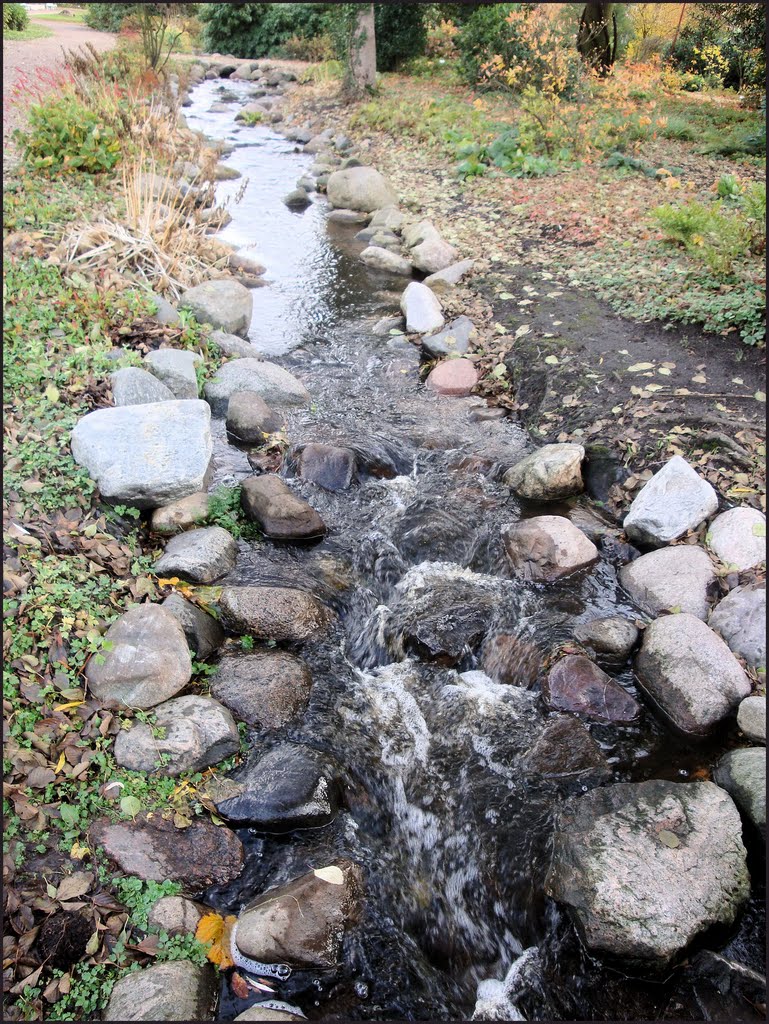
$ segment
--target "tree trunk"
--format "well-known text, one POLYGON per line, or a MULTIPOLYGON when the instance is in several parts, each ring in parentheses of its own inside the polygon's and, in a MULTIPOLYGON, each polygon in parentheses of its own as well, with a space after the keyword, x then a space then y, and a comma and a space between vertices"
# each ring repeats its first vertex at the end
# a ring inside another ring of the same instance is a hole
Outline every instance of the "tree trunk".
POLYGON ((374 4, 359 4, 354 26, 350 39, 349 67, 352 90, 359 95, 373 88, 376 83, 376 49, 374 4))
POLYGON ((613 65, 616 57, 617 31, 615 3, 587 3, 584 8, 580 23, 577 40, 577 47, 584 60, 601 75, 606 75, 613 65))

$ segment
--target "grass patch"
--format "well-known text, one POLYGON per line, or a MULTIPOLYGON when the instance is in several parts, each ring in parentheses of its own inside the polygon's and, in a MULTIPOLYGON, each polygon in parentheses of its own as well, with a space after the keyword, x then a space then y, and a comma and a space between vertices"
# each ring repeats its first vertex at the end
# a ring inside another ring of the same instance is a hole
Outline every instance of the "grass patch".
POLYGON ((20 41, 30 41, 52 37, 54 34, 52 30, 35 24, 30 24, 26 29, 20 30, 3 30, 3 42, 20 41))
POLYGON ((71 15, 66 15, 59 13, 52 13, 47 12, 31 14, 31 20, 36 21, 45 21, 67 23, 74 24, 72 23, 83 24, 85 21, 86 10, 79 10, 71 9, 71 15))

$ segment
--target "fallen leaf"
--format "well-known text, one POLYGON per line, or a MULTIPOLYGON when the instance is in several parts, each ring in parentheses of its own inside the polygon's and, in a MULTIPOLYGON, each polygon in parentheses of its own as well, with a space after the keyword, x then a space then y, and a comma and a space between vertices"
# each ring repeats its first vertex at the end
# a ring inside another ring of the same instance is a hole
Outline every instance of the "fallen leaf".
POLYGON ((58 888, 56 894, 56 898, 61 902, 83 896, 87 892, 94 880, 94 874, 91 872, 76 872, 71 875, 63 879, 58 888))
POLYGON ((545 363, 549 365, 558 365, 559 361, 555 355, 548 355, 544 360, 545 363))
POLYGON ((706 384, 707 380, 705 376, 701 374, 697 374, 691 378, 692 382, 700 384, 706 384))
POLYGON ((637 372, 649 370, 654 369, 654 364, 647 362, 640 362, 628 367, 628 372, 637 372))
POLYGON ((755 400, 759 402, 766 403, 766 394, 758 390, 754 395, 755 400))
POLYGON ((203 944, 211 944, 206 956, 211 962, 218 965, 221 970, 225 970, 235 965, 230 953, 230 938, 232 929, 238 919, 232 915, 225 918, 214 912, 202 916, 196 929, 195 938, 203 944))
POLYGON ((120 799, 120 808, 124 815, 134 818, 141 810, 141 803, 137 797, 128 795, 120 799))
POLYGON ((321 880, 330 884, 336 885, 340 885, 344 883, 344 875, 341 869, 334 865, 325 868, 313 870, 314 875, 321 880))

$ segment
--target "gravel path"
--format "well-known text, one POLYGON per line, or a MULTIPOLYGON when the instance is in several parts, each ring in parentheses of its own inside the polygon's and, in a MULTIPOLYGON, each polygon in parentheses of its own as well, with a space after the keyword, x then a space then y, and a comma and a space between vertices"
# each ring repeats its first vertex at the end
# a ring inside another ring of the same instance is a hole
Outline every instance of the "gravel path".
POLYGON ((28 41, 3 41, 3 146, 6 163, 14 158, 13 147, 10 137, 12 131, 23 123, 24 113, 11 104, 11 94, 15 84, 24 73, 33 77, 36 70, 43 68, 50 69, 64 64, 64 49, 72 49, 90 43, 101 52, 115 46, 116 36, 112 34, 93 30, 78 23, 72 24, 31 19, 31 23, 46 27, 54 33, 52 37, 28 41))

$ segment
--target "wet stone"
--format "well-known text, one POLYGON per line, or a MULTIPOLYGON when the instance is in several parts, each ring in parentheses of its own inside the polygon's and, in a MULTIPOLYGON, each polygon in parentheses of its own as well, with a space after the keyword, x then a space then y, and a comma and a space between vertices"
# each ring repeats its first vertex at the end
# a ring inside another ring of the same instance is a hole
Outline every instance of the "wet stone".
POLYGON ((199 965, 185 959, 154 964, 128 974, 118 980, 112 991, 102 1020, 115 1022, 136 1021, 213 1021, 217 997, 217 978, 212 964, 199 965))
POLYGON ((748 665, 760 672, 765 672, 766 664, 766 585, 763 581, 738 587, 731 591, 716 607, 711 614, 708 623, 725 641, 734 654, 744 659, 748 665))
POLYGON ((136 367, 127 367, 113 372, 110 377, 114 405, 117 407, 149 404, 157 402, 173 401, 175 397, 174 393, 154 375, 136 367))
POLYGON ((203 523, 208 518, 209 510, 209 497, 207 492, 201 491, 154 510, 152 516, 151 525, 153 532, 163 535, 172 535, 203 523))
POLYGON ((132 771, 151 773, 174 777, 183 772, 199 772, 219 763, 239 750, 239 733, 230 712, 215 700, 198 696, 182 696, 155 707, 155 722, 153 726, 136 721, 130 729, 121 730, 115 741, 115 758, 118 764, 132 771))
POLYGON ((284 587, 224 587, 220 597, 220 611, 222 624, 225 628, 238 635, 248 634, 260 639, 282 642, 302 642, 312 638, 328 626, 334 616, 314 597, 305 591, 284 587))
POLYGON ((235 1017, 234 1021, 261 1021, 280 1022, 301 1021, 307 1019, 304 1015, 298 1012, 297 1008, 278 1000, 268 1000, 262 1003, 255 1003, 247 1010, 235 1017))
POLYGON ((330 211, 327 219, 332 222, 337 223, 355 225, 368 223, 370 217, 367 213, 359 211, 339 209, 330 211))
POLYGON ((447 397, 463 397, 469 395, 478 382, 478 373, 473 363, 463 358, 445 360, 437 364, 427 377, 426 386, 439 395, 447 397))
POLYGON ((376 237, 370 246, 361 253, 359 258, 365 264, 375 270, 403 276, 412 276, 412 266, 410 262, 396 252, 391 252, 380 244, 376 244, 376 237))
POLYGON ((375 211, 370 221, 370 227, 378 229, 383 228, 396 233, 401 231, 404 223, 404 215, 394 206, 388 206, 375 211))
POLYGON ((532 582, 551 582, 591 565, 598 557, 597 548, 585 535, 567 519, 557 516, 539 516, 503 527, 502 533, 506 554, 515 573, 532 582))
POLYGON ((731 795, 740 810, 765 839, 766 833, 766 751, 758 747, 751 747, 729 751, 721 758, 714 771, 713 776, 714 781, 731 795))
POLYGON ((547 707, 553 710, 571 712, 582 715, 594 721, 609 722, 623 722, 635 720, 641 712, 637 701, 589 659, 578 655, 567 655, 553 666, 542 686, 542 696, 547 707))
POLYGON ((692 940, 713 925, 731 925, 751 891, 741 821, 730 796, 709 782, 673 783, 665 781, 649 781, 635 784, 621 783, 603 787, 566 801, 556 821, 551 866, 545 883, 548 894, 569 908, 588 948, 639 964, 667 965, 683 952, 692 940))
POLYGON ((751 684, 738 662, 722 639, 697 617, 684 613, 658 618, 645 629, 641 649, 635 661, 636 676, 643 689, 675 727, 685 734, 694 737, 706 736, 724 719, 735 712, 741 700, 751 693, 751 684))
POLYGON ((237 719, 264 729, 279 729, 294 721, 303 714, 308 706, 312 684, 312 678, 309 668, 300 658, 283 651, 277 652, 249 654, 222 658, 211 684, 211 694, 230 709, 237 719))
POLYGON ((676 455, 646 483, 632 503, 624 522, 624 529, 631 540, 657 547, 670 543, 701 524, 704 520, 717 511, 718 498, 712 486, 700 477, 683 457, 676 455))
POLYGON ((654 617, 664 611, 679 611, 695 615, 703 620, 707 618, 710 607, 710 594, 715 585, 716 579, 714 568, 710 558, 704 549, 689 545, 680 545, 654 551, 642 556, 620 570, 619 578, 623 587, 635 604, 643 611, 654 617))
POLYGON ((423 659, 447 666, 453 666, 481 642, 488 629, 494 603, 490 600, 486 603, 479 601, 473 607, 459 606, 423 616, 404 631, 405 649, 413 652, 423 659))
POLYGON ((706 538, 706 544, 722 563, 731 569, 741 571, 760 564, 766 560, 766 518, 760 511, 746 507, 737 507, 729 510, 716 517, 710 525, 706 538))
POLYGON ((612 774, 608 763, 600 748, 584 726, 577 720, 569 716, 560 716, 547 724, 540 737, 526 755, 525 762, 529 771, 559 781, 576 783, 580 785, 595 785, 608 781, 612 774))
POLYGON ((609 665, 618 666, 624 664, 638 641, 639 629, 627 619, 620 616, 613 616, 594 620, 581 624, 575 629, 574 636, 577 641, 595 655, 596 659, 609 665))
POLYGON ((325 535, 326 528, 318 513, 305 501, 293 493, 289 486, 277 476, 270 474, 246 478, 241 485, 241 503, 246 516, 251 520, 257 522, 268 538, 287 541, 301 541, 317 539, 325 535))
POLYGON ((305 208, 311 204, 311 199, 307 192, 303 189, 297 188, 288 193, 283 200, 284 204, 291 209, 301 209, 305 208))
POLYGON ((300 455, 298 467, 299 475, 305 480, 330 491, 348 490, 351 485, 356 471, 356 458, 353 450, 319 443, 310 443, 303 448, 300 455))
POLYGON ((423 283, 437 294, 442 294, 452 290, 465 276, 471 272, 474 266, 474 260, 467 259, 453 264, 446 268, 425 278, 423 283))
POLYGON ((179 594, 174 593, 165 598, 161 606, 173 615, 182 627, 189 646, 199 660, 205 660, 217 651, 224 643, 224 632, 216 619, 202 609, 186 600, 179 594))
POLYGON ((581 493, 584 488, 581 470, 582 463, 585 456, 585 449, 579 444, 552 444, 543 447, 523 459, 505 473, 503 480, 515 493, 524 498, 535 501, 548 501, 557 500, 581 493))
POLYGON ((229 399, 226 418, 226 426, 229 437, 233 442, 241 444, 263 444, 268 434, 280 431, 285 423, 283 417, 273 410, 257 392, 243 391, 234 393, 229 399))
POLYGON ((380 319, 372 329, 372 334, 383 337, 389 335, 392 330, 405 331, 405 319, 401 316, 389 316, 380 319))
POLYGON ((230 778, 217 782, 212 794, 218 813, 234 825, 248 825, 261 831, 280 833, 301 829, 322 827, 334 820, 339 809, 339 787, 340 767, 331 757, 311 747, 292 743, 283 743, 261 756, 257 756, 230 778))
POLYGON ((236 835, 228 829, 216 826, 207 819, 193 819, 192 824, 180 830, 171 819, 165 820, 158 811, 150 817, 144 811, 130 821, 109 822, 106 818, 95 822, 89 831, 90 843, 103 847, 107 855, 124 872, 144 880, 161 881, 178 881, 187 891, 198 892, 212 884, 225 884, 237 878, 243 867, 243 847, 236 835))
POLYGON ((105 635, 105 640, 113 646, 102 651, 102 661, 92 658, 87 662, 86 675, 91 695, 108 707, 115 708, 127 707, 143 709, 151 708, 173 697, 189 683, 193 671, 187 641, 181 626, 170 612, 158 605, 146 604, 131 608, 110 626, 105 635))
POLYGON ((153 571, 157 575, 169 578, 178 577, 200 584, 209 584, 223 577, 234 568, 237 555, 237 543, 230 533, 221 527, 213 526, 188 531, 173 537, 167 542, 164 554, 155 564, 153 571))
POLYGON ((529 688, 537 682, 542 665, 542 654, 535 645, 520 637, 508 634, 498 634, 484 643, 482 654, 482 668, 495 682, 529 688))
POLYGON ((363 909, 363 877, 361 869, 351 861, 341 860, 332 865, 313 870, 281 887, 267 890, 243 910, 237 923, 237 946, 244 956, 264 962, 285 962, 297 968, 321 969, 334 967, 340 962, 345 931, 359 920, 363 909))

